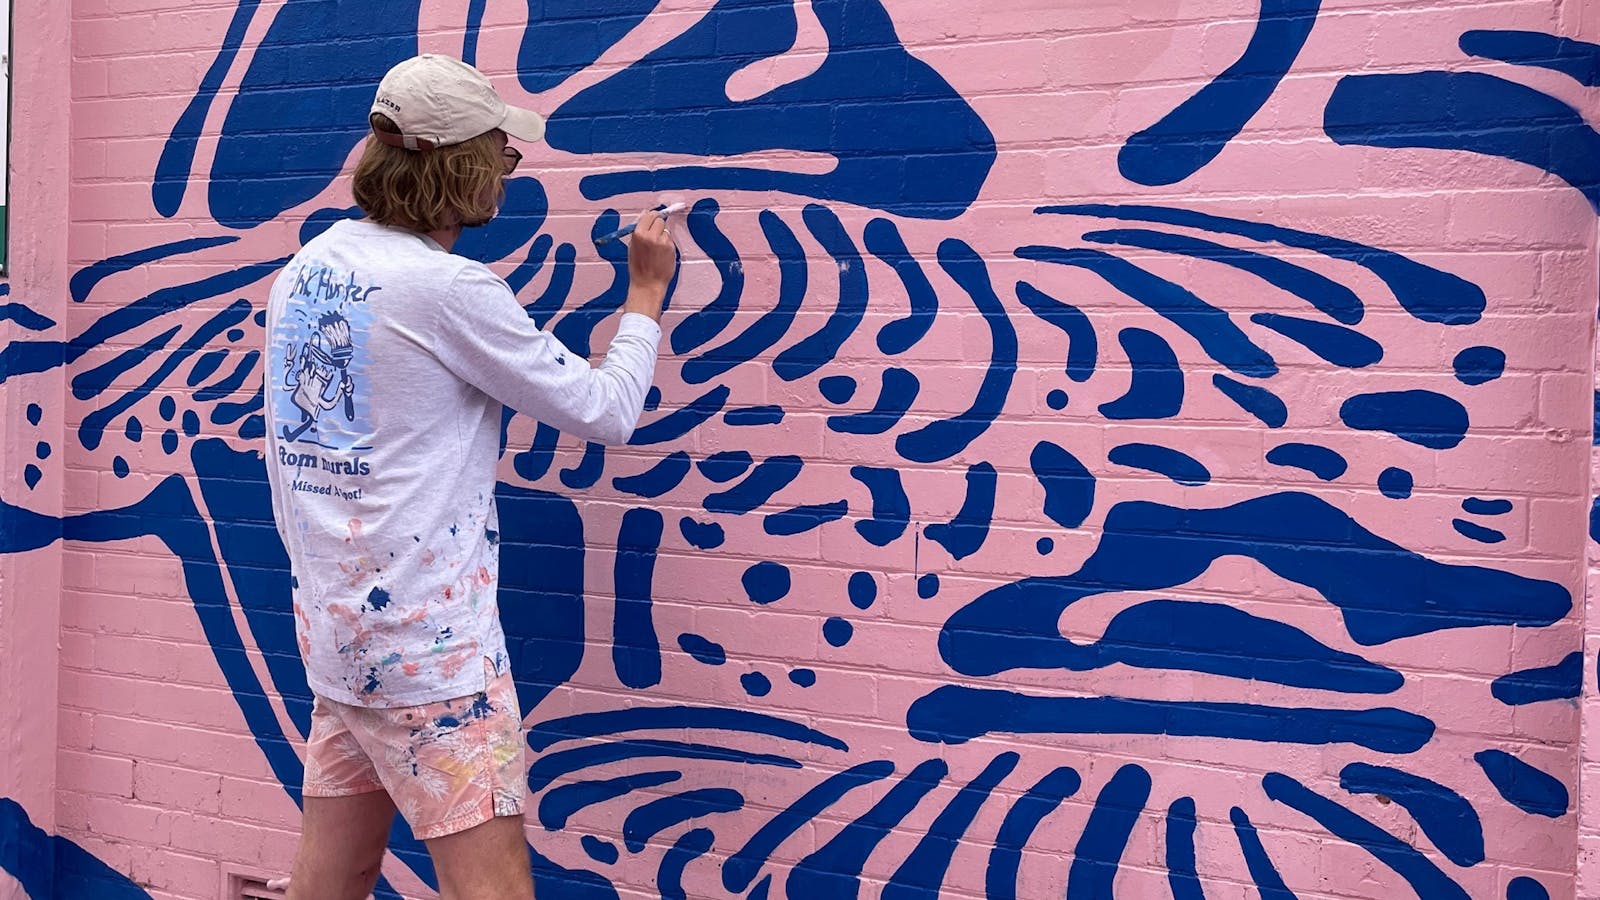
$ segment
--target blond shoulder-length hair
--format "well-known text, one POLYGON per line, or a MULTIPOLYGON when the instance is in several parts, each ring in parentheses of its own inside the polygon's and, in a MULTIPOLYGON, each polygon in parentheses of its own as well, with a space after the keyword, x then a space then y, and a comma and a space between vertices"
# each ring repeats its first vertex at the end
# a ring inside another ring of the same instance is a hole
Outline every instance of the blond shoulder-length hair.
MULTIPOLYGON (((492 131, 456 145, 419 151, 390 146, 370 134, 353 176, 353 198, 373 222, 423 232, 488 222, 503 199, 504 164, 500 146, 492 131)), ((380 113, 371 114, 371 128, 397 134, 401 132, 392 120, 380 113)))

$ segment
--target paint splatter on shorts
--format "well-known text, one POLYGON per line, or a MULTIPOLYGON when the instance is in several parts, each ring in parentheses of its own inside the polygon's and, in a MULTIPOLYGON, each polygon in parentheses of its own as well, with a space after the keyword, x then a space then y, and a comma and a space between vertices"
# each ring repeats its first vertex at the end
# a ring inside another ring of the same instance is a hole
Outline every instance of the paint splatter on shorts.
POLYGON ((417 837, 425 840, 460 832, 500 816, 522 815, 526 787, 525 742, 515 688, 509 672, 497 675, 486 661, 489 683, 485 692, 466 697, 401 708, 354 707, 316 695, 306 756, 304 794, 310 797, 341 797, 386 790, 417 837))

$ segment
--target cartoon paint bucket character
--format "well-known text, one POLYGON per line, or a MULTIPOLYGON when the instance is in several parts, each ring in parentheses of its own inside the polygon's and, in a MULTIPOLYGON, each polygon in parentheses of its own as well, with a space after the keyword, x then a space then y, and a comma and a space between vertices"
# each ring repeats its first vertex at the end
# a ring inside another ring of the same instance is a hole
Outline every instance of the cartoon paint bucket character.
POLYGON ((348 320, 338 313, 327 313, 318 319, 316 332, 300 348, 298 359, 291 343, 285 358, 285 390, 291 392, 291 401, 301 411, 302 421, 297 428, 283 427, 283 440, 293 441, 312 428, 324 412, 342 404, 346 419, 354 422, 354 381, 347 371, 354 354, 351 330, 348 320))

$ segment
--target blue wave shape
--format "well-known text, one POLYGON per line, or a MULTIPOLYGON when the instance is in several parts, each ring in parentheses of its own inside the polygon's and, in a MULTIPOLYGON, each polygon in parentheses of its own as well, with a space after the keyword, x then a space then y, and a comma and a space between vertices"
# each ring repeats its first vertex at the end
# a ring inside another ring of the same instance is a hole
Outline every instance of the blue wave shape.
POLYGON ((1525 85, 1480 72, 1429 71, 1399 74, 1347 75, 1337 83, 1324 111, 1324 132, 1338 144, 1395 148, 1425 148, 1471 152, 1521 162, 1558 177, 1581 192, 1596 212, 1600 214, 1600 134, 1588 125, 1581 113, 1562 101, 1525 85))
POLYGON ((1580 696, 1582 679, 1583 655, 1581 651, 1574 651, 1554 665, 1518 671, 1496 678, 1491 686, 1491 692, 1496 699, 1509 706, 1517 706, 1560 699, 1572 699, 1580 696))
POLYGON ((949 769, 943 760, 931 759, 922 763, 886 793, 871 809, 845 826, 823 845, 796 864, 788 875, 787 890, 791 897, 826 897, 832 900, 855 900, 860 890, 860 874, 867 859, 885 837, 942 781, 949 769))
POLYGON ((1310 472, 1323 481, 1332 481, 1343 475, 1348 470, 1348 464, 1344 457, 1331 449, 1317 445, 1293 442, 1277 446, 1267 452, 1266 461, 1274 465, 1297 468, 1310 472))
POLYGON ((1167 342, 1157 334, 1141 328, 1121 329, 1117 336, 1132 369, 1131 381, 1127 392, 1114 400, 1100 404, 1098 408, 1102 415, 1111 420, 1154 420, 1174 417, 1181 411, 1184 395, 1184 372, 1175 353, 1167 342))
POLYGON ((756 466, 745 479, 733 487, 721 492, 708 495, 702 503, 708 512, 738 515, 747 514, 770 500, 773 495, 797 478, 804 464, 799 456, 778 456, 766 459, 756 466))
POLYGON ((656 420, 638 427, 628 441, 629 446, 642 446, 667 442, 681 438, 721 412, 732 391, 725 385, 719 385, 689 404, 663 416, 656 420))
POLYGON ((706 198, 697 202, 685 218, 692 240, 715 266, 721 279, 720 291, 711 302, 683 317, 672 329, 670 342, 673 352, 681 355, 699 347, 722 332, 732 320, 738 308, 745 284, 743 268, 737 250, 715 222, 721 208, 714 199, 706 198))
POLYGON ((1254 33, 1239 59, 1152 126, 1131 136, 1118 154, 1118 165, 1124 178, 1148 186, 1176 184, 1187 179, 1211 162, 1262 108, 1292 66, 1306 42, 1317 19, 1321 0, 1263 0, 1254 33))
POLYGON ((1166 846, 1165 861, 1168 871, 1168 882, 1173 894, 1173 900, 1204 900, 1203 890, 1198 876, 1195 846, 1195 834, 1198 825, 1195 802, 1192 797, 1181 797, 1168 807, 1166 823, 1166 846))
POLYGON ((1560 780, 1504 751, 1489 748, 1474 755, 1474 759, 1503 798, 1526 813, 1558 819, 1567 813, 1570 803, 1570 796, 1566 787, 1560 780))
POLYGON ((1463 326, 1478 321, 1486 305, 1485 293, 1476 284, 1394 252, 1337 238, 1248 220, 1217 216, 1178 208, 1142 205, 1079 204, 1040 207, 1035 212, 1153 222, 1241 236, 1265 243, 1279 243, 1359 265, 1383 281, 1407 313, 1421 321, 1463 326))
POLYGON ((803 211, 803 219, 811 233, 832 259, 838 272, 839 286, 837 305, 827 320, 816 332, 778 354, 773 363, 773 371, 783 381, 792 381, 810 374, 833 360, 843 345, 859 325, 866 311, 868 300, 868 279, 860 254, 835 213, 823 206, 811 203, 803 211))
POLYGON ((1415 820, 1424 833, 1445 856, 1458 866, 1469 867, 1485 860, 1484 835, 1481 820, 1471 803, 1454 791, 1436 782, 1402 770, 1363 763, 1351 763, 1342 770, 1340 776, 1341 787, 1350 793, 1379 795, 1400 804, 1415 820))
POLYGON ((620 797, 637 790, 651 788, 678 781, 683 775, 677 771, 656 771, 636 773, 609 779, 574 782, 551 789, 540 798, 538 809, 538 820, 547 831, 558 831, 564 829, 571 815, 585 808, 620 797))
POLYGON ((916 846, 886 884, 881 895, 882 900, 937 900, 952 858, 962 837, 989 796, 1015 767, 1021 756, 1014 752, 1004 752, 995 757, 984 770, 963 788, 936 817, 916 846))
POLYGON ((1382 345, 1368 336, 1344 326, 1270 313, 1259 313, 1251 317, 1252 322, 1271 329, 1305 347, 1323 359, 1335 365, 1350 368, 1362 368, 1380 362, 1383 356, 1382 345))
POLYGON ((614 566, 615 593, 612 656, 618 679, 624 686, 637 690, 651 687, 661 682, 661 652, 653 618, 653 574, 664 526, 663 516, 658 510, 635 507, 626 511, 621 524, 614 566))
POLYGON ((896 225, 889 219, 875 218, 868 223, 864 231, 864 243, 867 250, 894 269, 907 294, 909 311, 905 316, 885 324, 877 335, 877 346, 884 355, 896 355, 909 349, 924 337, 936 318, 939 304, 937 294, 918 261, 910 254, 896 225))
POLYGON ((688 864, 711 849, 715 835, 710 829, 698 828, 685 833, 663 857, 658 869, 657 888, 662 900, 687 900, 688 896, 682 884, 683 873, 688 864))
POLYGON ((1023 848, 1027 845, 1039 823, 1069 797, 1075 794, 1081 785, 1081 778, 1073 768, 1062 766, 1051 771, 1019 798, 1007 812, 998 831, 985 873, 986 900, 1017 900, 1017 878, 1023 848))
POLYGON ((997 471, 991 463, 983 461, 969 467, 966 474, 966 492, 962 507, 951 522, 930 524, 924 531, 928 538, 941 545, 956 561, 971 555, 981 548, 988 534, 994 510, 997 482, 997 471))
POLYGON ((1044 490, 1043 512, 1053 521, 1067 529, 1077 528, 1086 520, 1093 507, 1096 484, 1095 476, 1070 452, 1048 441, 1041 441, 1034 448, 1030 456, 1030 468, 1044 490))
POLYGON ((614 478, 612 483, 616 490, 649 499, 657 498, 671 491, 681 483, 691 470, 692 464, 688 453, 680 450, 666 456, 650 469, 638 475, 614 478))
POLYGON ((570 468, 561 470, 559 477, 562 484, 571 490, 584 490, 596 484, 603 474, 605 458, 605 445, 590 441, 585 443, 584 453, 576 464, 570 468))
POLYGON ((1111 464, 1137 468, 1163 475, 1180 485, 1197 486, 1209 483, 1212 474, 1203 464, 1183 452, 1160 445, 1133 443, 1116 446, 1108 453, 1108 460, 1111 464))
POLYGON ((1296 900, 1295 896, 1286 886, 1261 841, 1256 829, 1246 813, 1238 807, 1230 809, 1230 817, 1253 881, 1260 893, 1260 900, 1296 900))
POLYGON ((1093 374, 1098 360, 1098 340, 1092 322, 1078 307, 1054 298, 1025 281, 1017 284, 1016 289, 1019 300, 1031 312, 1045 322, 1058 328, 1066 334, 1069 341, 1066 365, 1066 373, 1073 382, 1086 382, 1093 374))
POLYGON ((1462 51, 1474 56, 1498 60, 1518 65, 1545 68, 1568 75, 1586 87, 1600 87, 1600 45, 1546 33, 1508 30, 1470 30, 1461 35, 1457 43, 1462 51))
POLYGON ((894 764, 886 760, 877 760, 859 764, 827 777, 765 823, 740 849, 730 856, 722 868, 722 883, 729 892, 740 892, 749 886, 773 852, 789 837, 856 788, 884 779, 895 772, 894 764))
POLYGON ((650 838, 664 830, 686 821, 704 816, 735 811, 743 808, 744 798, 739 792, 725 788, 708 788, 694 790, 653 800, 631 811, 625 818, 622 831, 625 845, 630 852, 637 853, 643 850, 650 838))
POLYGON ((780 755, 755 753, 732 748, 668 741, 643 739, 618 741, 540 755, 530 767, 528 779, 530 793, 538 794, 561 777, 583 769, 626 760, 645 758, 673 758, 728 762, 737 764, 802 769, 800 761, 780 755))
POLYGON ((1347 399, 1340 408, 1341 421, 1353 429, 1384 431, 1410 443, 1437 450, 1452 449, 1461 442, 1470 426, 1468 411, 1460 402, 1449 396, 1426 390, 1410 390, 1360 394, 1347 399))
POLYGON ((1242 409, 1273 429, 1280 428, 1287 422, 1288 410, 1282 399, 1265 387, 1241 383, 1221 373, 1214 373, 1212 385, 1242 409))
POLYGON ((703 383, 755 358, 776 344, 790 328, 806 295, 808 283, 808 270, 805 252, 791 229, 773 212, 764 209, 759 218, 760 225, 779 263, 780 283, 776 304, 736 336, 718 347, 685 361, 681 370, 683 381, 692 384, 703 383))
POLYGON ((1069 873, 1067 892, 1069 896, 1086 900, 1114 900, 1113 885, 1123 855, 1150 795, 1152 780, 1147 770, 1137 765, 1127 764, 1118 769, 1097 797, 1074 850, 1074 857, 1069 873))
POLYGON ((886 546, 904 534, 910 521, 910 502, 904 489, 899 469, 856 466, 850 470, 851 476, 869 489, 872 499, 872 518, 856 522, 855 529, 867 542, 879 547, 886 546))
POLYGON ((880 394, 871 410, 854 414, 829 416, 827 423, 831 430, 841 433, 871 435, 887 432, 901 420, 914 402, 920 389, 920 383, 914 374, 904 369, 892 367, 883 370, 880 394))
POLYGON ((844 517, 849 512, 847 500, 840 500, 835 502, 800 506, 769 515, 763 520, 763 529, 767 534, 777 536, 791 536, 807 532, 844 517))

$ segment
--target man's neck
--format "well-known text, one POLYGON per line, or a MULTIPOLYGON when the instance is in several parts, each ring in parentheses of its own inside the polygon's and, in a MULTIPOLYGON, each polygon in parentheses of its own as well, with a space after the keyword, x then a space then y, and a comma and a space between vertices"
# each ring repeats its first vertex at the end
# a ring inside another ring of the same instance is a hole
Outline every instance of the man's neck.
POLYGON ((462 227, 458 225, 447 229, 442 229, 422 233, 427 237, 435 242, 446 252, 450 252, 455 242, 459 237, 462 231, 462 227))

